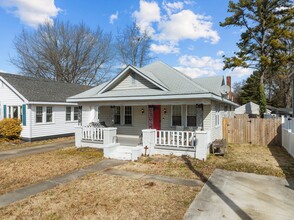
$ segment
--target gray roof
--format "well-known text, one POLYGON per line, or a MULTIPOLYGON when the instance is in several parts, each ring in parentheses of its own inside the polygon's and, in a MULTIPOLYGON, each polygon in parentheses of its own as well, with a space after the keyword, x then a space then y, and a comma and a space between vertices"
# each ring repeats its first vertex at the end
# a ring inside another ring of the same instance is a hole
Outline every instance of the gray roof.
POLYGON ((211 77, 199 78, 194 78, 193 81, 201 85, 207 89, 211 92, 217 95, 221 96, 220 88, 223 84, 224 86, 224 77, 222 76, 215 76, 211 77))
POLYGON ((36 78, 18 75, 14 74, 2 73, 0 71, 0 77, 2 77, 23 96, 30 102, 66 102, 66 98, 80 93, 93 87, 88 86, 59 82, 54 81, 40 78, 36 78))
MULTIPOLYGON (((130 89, 128 90, 124 90, 106 91, 100 94, 99 93, 106 85, 112 81, 96 87, 90 90, 69 98, 72 99, 80 99, 95 98, 118 97, 131 97, 154 96, 182 95, 201 94, 206 94, 211 93, 211 91, 198 83, 195 82, 190 78, 184 74, 175 69, 160 61, 157 61, 141 68, 133 67, 135 69, 139 71, 152 81, 153 81, 165 88, 166 88, 166 91, 159 89, 139 89, 134 90, 130 89)), ((112 79, 115 80, 116 78, 112 79)))

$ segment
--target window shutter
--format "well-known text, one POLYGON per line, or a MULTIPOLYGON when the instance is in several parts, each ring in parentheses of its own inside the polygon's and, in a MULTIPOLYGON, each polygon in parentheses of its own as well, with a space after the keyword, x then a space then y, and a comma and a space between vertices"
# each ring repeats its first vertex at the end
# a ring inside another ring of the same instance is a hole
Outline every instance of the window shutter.
POLYGON ((5 119, 7 116, 6 109, 6 105, 3 105, 3 115, 5 119))
POLYGON ((22 106, 22 122, 23 126, 26 126, 26 106, 24 103, 22 106))

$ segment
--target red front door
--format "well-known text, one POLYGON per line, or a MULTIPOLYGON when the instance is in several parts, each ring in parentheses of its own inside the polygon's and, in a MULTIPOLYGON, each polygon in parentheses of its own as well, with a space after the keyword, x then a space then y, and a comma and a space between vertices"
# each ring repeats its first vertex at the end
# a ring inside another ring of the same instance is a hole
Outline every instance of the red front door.
POLYGON ((150 105, 148 108, 148 128, 153 129, 160 130, 161 128, 161 106, 159 105, 150 105))
POLYGON ((160 130, 161 130, 161 106, 159 105, 155 105, 153 108, 153 129, 160 130))

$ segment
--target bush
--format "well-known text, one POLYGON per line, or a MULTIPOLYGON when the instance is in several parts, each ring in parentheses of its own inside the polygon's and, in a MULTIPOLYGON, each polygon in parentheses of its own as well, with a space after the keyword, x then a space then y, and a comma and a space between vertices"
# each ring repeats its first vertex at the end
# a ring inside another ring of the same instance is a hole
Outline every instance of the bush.
POLYGON ((11 119, 7 118, 0 121, 0 137, 11 140, 15 139, 19 139, 20 138, 21 130, 22 132, 21 121, 18 119, 11 119))

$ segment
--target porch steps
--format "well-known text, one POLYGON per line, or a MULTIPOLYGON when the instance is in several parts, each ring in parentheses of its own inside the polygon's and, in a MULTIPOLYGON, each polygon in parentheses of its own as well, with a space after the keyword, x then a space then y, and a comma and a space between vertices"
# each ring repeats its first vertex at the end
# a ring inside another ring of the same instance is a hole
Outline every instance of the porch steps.
POLYGON ((123 160, 130 160, 134 161, 139 159, 139 158, 142 154, 143 150, 143 147, 141 146, 134 147, 117 145, 116 146, 110 147, 106 147, 103 149, 104 153, 104 156, 107 158, 123 160))

